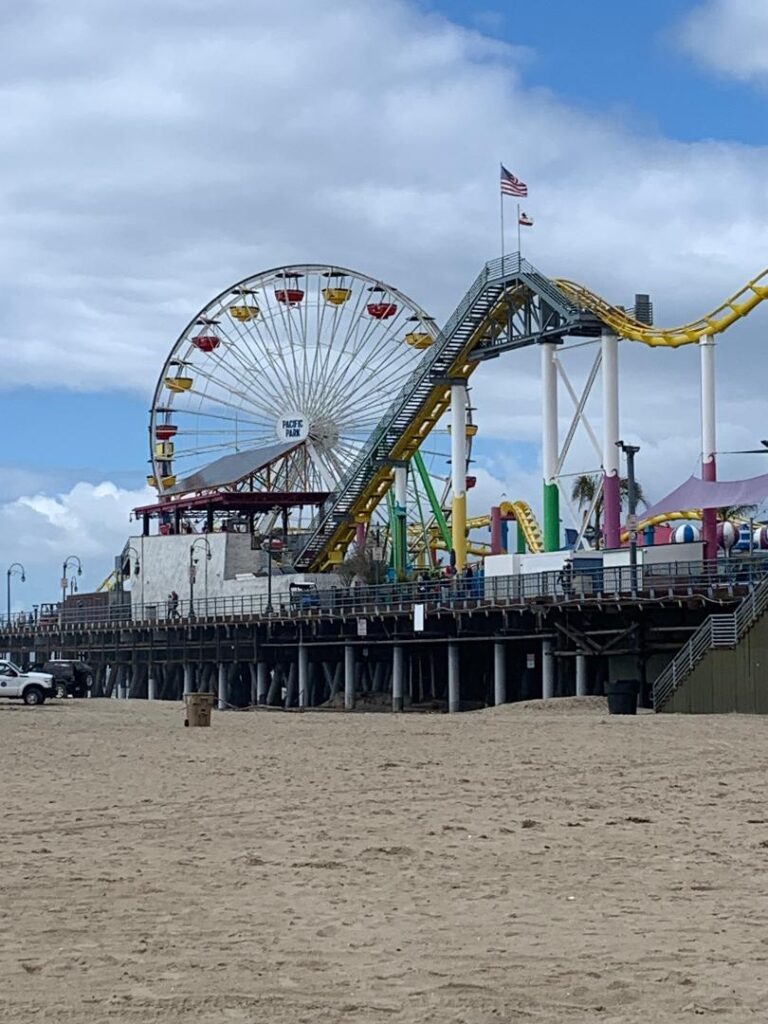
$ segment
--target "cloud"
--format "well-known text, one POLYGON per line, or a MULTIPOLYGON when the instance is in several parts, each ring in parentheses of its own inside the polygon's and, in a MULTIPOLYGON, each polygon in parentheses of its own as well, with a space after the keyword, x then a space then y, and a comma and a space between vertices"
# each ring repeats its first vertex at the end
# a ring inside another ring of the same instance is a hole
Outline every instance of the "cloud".
POLYGON ((559 98, 524 84, 529 54, 395 0, 339 2, 318 17, 312 0, 295 0, 276 18, 265 17, 267 4, 221 0, 214 6, 140 0, 128 8, 87 0, 6 4, 4 37, 9 58, 0 72, 0 93, 9 112, 0 146, 0 217, 6 252, 0 263, 8 294, 0 315, 5 387, 32 384, 149 393, 170 346, 196 310, 233 280, 284 261, 330 260, 392 280, 443 320, 498 244, 497 163, 501 154, 530 184, 536 227, 526 238, 529 254, 546 272, 582 278, 621 303, 638 290, 652 290, 660 316, 674 320, 705 309, 759 266, 768 241, 765 150, 717 143, 685 144, 638 136, 616 120, 584 115, 559 98))
POLYGON ((717 72, 742 81, 768 83, 768 7, 763 3, 752 0, 707 0, 694 8, 682 21, 678 34, 679 41, 684 48, 706 66, 717 72))
POLYGON ((27 583, 13 582, 13 606, 30 608, 32 604, 56 599, 63 560, 73 553, 80 558, 83 566, 83 579, 78 581, 80 590, 95 590, 112 569, 114 556, 120 552, 130 532, 129 515, 134 507, 152 500, 152 493, 147 489, 133 491, 121 489, 111 482, 92 484, 80 482, 66 492, 53 495, 38 492, 19 497, 0 506, 0 565, 19 560, 26 569, 27 583))
MULTIPOLYGON (((684 143, 636 133, 632 125, 576 110, 566 99, 525 83, 531 53, 453 24, 402 0, 340 0, 318 14, 315 0, 295 0, 274 17, 274 4, 228 0, 138 0, 127 6, 96 0, 7 0, 0 13, 5 55, 0 71, 5 126, 0 141, 0 271, 6 288, 0 318, 4 388, 46 387, 150 394, 167 352, 194 312, 230 283, 275 264, 318 260, 348 265, 392 282, 444 321, 484 263, 498 253, 498 158, 529 183, 535 228, 525 235, 525 254, 547 274, 581 280, 617 303, 629 303, 636 291, 651 291, 658 321, 675 324, 713 307, 763 265, 768 245, 767 147, 717 142, 684 143)), ((661 494, 695 467, 698 456, 698 377, 695 351, 653 352, 628 343, 622 346, 622 431, 643 446, 638 467, 649 495, 661 494)), ((70 487, 19 480, 0 512, 14 551, 45 571, 55 592, 56 562, 71 549, 105 570, 126 536, 127 510, 145 496, 107 484, 70 487)), ((473 506, 499 489, 538 501, 537 473, 508 450, 521 439, 538 446, 540 419, 537 353, 510 354, 480 369, 473 380, 479 435, 498 447, 497 464, 483 465, 473 506)), ((761 365, 767 313, 758 310, 719 344, 720 446, 749 448, 764 431, 763 377, 749 368, 761 365)), ((712 3, 700 6, 685 25, 687 45, 703 56, 701 25, 756 77, 766 49, 760 4, 712 3)), ((569 468, 593 467, 594 453, 577 443, 569 468)), ((599 401, 592 410, 599 431, 599 401)))

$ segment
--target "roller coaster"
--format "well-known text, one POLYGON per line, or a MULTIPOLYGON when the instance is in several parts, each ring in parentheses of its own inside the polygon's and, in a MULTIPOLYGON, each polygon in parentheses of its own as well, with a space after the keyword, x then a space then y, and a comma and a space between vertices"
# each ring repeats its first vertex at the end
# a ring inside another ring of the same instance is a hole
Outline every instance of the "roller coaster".
MULTIPOLYGON (((768 268, 710 313, 690 323, 674 328, 653 327, 580 285, 561 279, 549 280, 517 254, 487 263, 369 438, 362 452, 322 510, 298 560, 300 568, 322 570, 342 560, 355 535, 355 524, 368 521, 374 509, 392 485, 394 468, 400 461, 413 459, 429 432, 449 407, 451 384, 466 382, 481 362, 504 352, 547 341, 560 342, 567 336, 598 337, 607 327, 621 338, 649 345, 675 348, 700 341, 703 337, 722 333, 768 298, 768 268)), ((543 550, 542 532, 529 506, 519 501, 511 512, 518 521, 530 551, 543 550)), ((684 510, 679 516, 690 517, 684 510)))

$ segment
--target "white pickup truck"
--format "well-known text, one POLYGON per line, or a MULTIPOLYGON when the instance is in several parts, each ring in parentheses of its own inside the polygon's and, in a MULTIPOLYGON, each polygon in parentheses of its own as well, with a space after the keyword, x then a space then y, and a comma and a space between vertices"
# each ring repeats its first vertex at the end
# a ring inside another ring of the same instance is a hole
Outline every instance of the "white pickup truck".
POLYGON ((21 698, 25 704, 32 705, 43 704, 47 698, 56 696, 56 691, 52 674, 41 672, 25 672, 11 661, 5 660, 0 660, 0 698, 21 698))

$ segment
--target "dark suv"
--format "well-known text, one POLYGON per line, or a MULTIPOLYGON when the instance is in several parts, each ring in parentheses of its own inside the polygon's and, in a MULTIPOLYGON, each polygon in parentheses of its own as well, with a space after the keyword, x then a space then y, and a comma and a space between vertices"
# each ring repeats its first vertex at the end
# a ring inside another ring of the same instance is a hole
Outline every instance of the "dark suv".
POLYGON ((57 697, 71 696, 77 698, 86 697, 92 685, 92 668, 86 663, 76 659, 53 659, 46 662, 43 670, 53 676, 57 697))

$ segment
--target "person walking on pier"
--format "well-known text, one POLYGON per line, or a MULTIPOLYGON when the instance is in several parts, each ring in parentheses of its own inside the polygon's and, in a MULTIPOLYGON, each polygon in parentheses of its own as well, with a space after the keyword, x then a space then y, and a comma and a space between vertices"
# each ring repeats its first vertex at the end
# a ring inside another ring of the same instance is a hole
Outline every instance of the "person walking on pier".
POLYGON ((174 589, 170 594, 168 600, 169 618, 179 618, 179 597, 176 591, 174 589))

